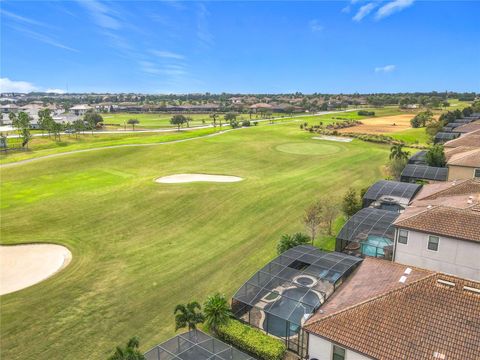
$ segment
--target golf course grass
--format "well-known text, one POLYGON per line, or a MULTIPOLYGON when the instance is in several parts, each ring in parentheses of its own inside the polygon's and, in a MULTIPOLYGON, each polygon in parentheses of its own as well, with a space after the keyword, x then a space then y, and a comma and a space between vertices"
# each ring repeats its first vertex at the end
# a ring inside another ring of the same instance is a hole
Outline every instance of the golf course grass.
MULTIPOLYGON (((361 188, 382 177, 382 167, 388 157, 388 147, 355 140, 350 143, 334 143, 311 139, 312 134, 300 130, 297 123, 270 126, 260 126, 228 132, 218 136, 159 146, 109 148, 51 158, 1 169, 1 244, 38 242, 55 243, 67 246, 72 253, 72 261, 67 268, 47 280, 18 292, 2 296, 0 306, 2 359, 104 359, 120 344, 137 334, 144 351, 174 334, 173 308, 176 304, 196 300, 201 302, 211 293, 218 291, 230 296, 257 270, 276 255, 275 246, 280 235, 304 230, 301 220, 304 208, 323 194, 338 200, 350 186, 361 188), (209 183, 159 184, 153 180, 166 174, 233 174, 245 180, 233 183, 209 183), (277 150, 284 144, 296 144, 288 152, 277 150)), ((316 245, 333 250, 333 237, 322 236, 316 245)), ((334 226, 338 230, 342 222, 340 218, 334 226)))

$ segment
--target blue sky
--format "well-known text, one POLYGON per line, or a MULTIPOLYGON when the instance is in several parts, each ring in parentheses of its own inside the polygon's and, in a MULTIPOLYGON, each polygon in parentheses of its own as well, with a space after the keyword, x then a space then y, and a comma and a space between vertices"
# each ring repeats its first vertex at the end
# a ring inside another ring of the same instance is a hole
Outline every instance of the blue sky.
POLYGON ((329 2, 260 2, 96 1, 63 1, 49 2, 1 1, 1 55, 0 74, 2 91, 51 90, 77 92, 142 92, 146 93, 229 92, 239 93, 320 92, 332 93, 426 91, 480 91, 480 27, 478 21, 480 1, 419 1, 409 0, 329 2))

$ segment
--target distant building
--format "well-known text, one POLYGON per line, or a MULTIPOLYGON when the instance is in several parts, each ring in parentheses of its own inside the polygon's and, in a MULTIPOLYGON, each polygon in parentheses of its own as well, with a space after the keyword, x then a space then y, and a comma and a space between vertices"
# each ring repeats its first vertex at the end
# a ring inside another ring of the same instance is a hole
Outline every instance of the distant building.
POLYGON ((70 107, 70 112, 78 116, 82 116, 89 110, 93 108, 88 105, 82 104, 84 105, 76 105, 71 108, 70 107))

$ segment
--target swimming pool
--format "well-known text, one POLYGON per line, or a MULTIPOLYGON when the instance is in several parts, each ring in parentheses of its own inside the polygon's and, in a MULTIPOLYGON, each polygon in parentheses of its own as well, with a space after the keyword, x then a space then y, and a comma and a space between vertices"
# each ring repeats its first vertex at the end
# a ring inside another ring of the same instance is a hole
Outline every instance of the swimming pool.
POLYGON ((278 300, 265 306, 265 319, 262 326, 264 330, 273 335, 279 337, 285 337, 295 335, 300 330, 300 326, 303 316, 308 313, 311 313, 312 309, 306 307, 300 303, 289 299, 300 300, 310 304, 316 303, 320 304, 320 300, 316 294, 310 292, 305 295, 305 289, 290 288, 281 293, 290 299, 282 297, 278 300), (280 318, 279 316, 288 317, 290 321, 280 318), (274 314, 278 314, 278 316, 273 315, 274 314))
POLYGON ((388 238, 383 237, 374 235, 369 235, 367 240, 361 243, 361 251, 363 255, 375 257, 384 257, 384 247, 393 244, 388 238))

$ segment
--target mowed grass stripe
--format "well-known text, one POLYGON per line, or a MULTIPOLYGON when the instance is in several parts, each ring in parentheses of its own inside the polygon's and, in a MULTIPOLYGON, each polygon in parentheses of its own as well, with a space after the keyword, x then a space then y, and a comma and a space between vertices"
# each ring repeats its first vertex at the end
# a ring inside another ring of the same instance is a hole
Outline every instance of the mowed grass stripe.
POLYGON ((280 144, 301 142, 319 143, 293 125, 268 126, 233 132, 217 137, 150 148, 125 148, 78 154, 2 170, 2 243, 15 243, 35 241, 60 243, 69 247, 74 255, 71 265, 47 281, 1 298, 1 346, 4 357, 11 359, 45 358, 52 359, 83 359, 88 347, 88 358, 105 358, 114 346, 134 335, 140 336, 143 350, 173 335, 172 309, 178 303, 195 299, 201 301, 213 291, 219 290, 230 296, 255 271, 275 256, 275 243, 283 232, 303 231, 301 217, 304 209, 315 197, 327 194, 340 197, 348 186, 364 186, 381 177, 381 166, 387 159, 388 147, 356 141, 337 145, 343 150, 331 156, 303 155, 280 152, 274 148, 280 144), (246 179, 238 183, 156 184, 153 179, 161 176, 188 172, 233 175, 246 179))

